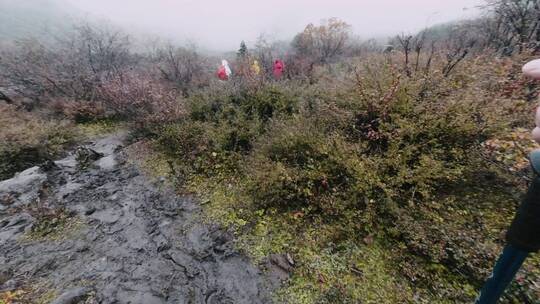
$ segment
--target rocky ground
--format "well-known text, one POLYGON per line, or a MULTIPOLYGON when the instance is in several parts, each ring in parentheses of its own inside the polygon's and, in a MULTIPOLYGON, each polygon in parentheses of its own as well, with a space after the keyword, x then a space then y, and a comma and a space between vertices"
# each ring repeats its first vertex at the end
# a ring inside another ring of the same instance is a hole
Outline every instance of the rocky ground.
POLYGON ((231 235, 219 227, 202 223, 199 216, 201 211, 196 201, 189 197, 179 197, 165 187, 152 183, 132 165, 128 164, 122 147, 124 135, 116 134, 95 141, 79 148, 64 159, 27 169, 11 179, 0 182, 0 293, 10 294, 13 302, 50 303, 270 303, 270 285, 266 276, 244 256, 233 248, 231 235))

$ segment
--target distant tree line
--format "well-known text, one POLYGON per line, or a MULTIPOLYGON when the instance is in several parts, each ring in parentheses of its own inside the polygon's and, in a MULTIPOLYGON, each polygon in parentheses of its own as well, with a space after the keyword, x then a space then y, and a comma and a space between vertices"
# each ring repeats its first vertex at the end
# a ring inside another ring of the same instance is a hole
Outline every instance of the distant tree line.
MULTIPOLYGON (((425 74, 433 67, 434 57, 442 58, 444 63, 440 68, 444 76, 448 76, 468 55, 490 50, 502 56, 508 56, 525 52, 536 53, 540 52, 540 0, 488 0, 484 6, 484 15, 476 19, 434 26, 415 34, 400 34, 387 42, 372 40, 362 41, 353 35, 349 24, 336 18, 325 19, 318 24, 308 24, 290 43, 274 42, 262 35, 251 50, 243 40, 234 63, 238 68, 239 76, 254 58, 259 62, 264 76, 271 72, 273 59, 280 58, 285 62, 285 78, 302 78, 314 81, 316 67, 330 67, 343 59, 364 56, 374 53, 400 53, 400 66, 408 77, 425 74)), ((101 100, 107 96, 102 93, 106 83, 118 83, 134 74, 144 75, 139 78, 153 79, 184 97, 190 94, 190 90, 208 85, 213 75, 218 58, 212 58, 199 54, 195 47, 176 46, 172 44, 161 44, 147 52, 137 52, 129 35, 110 27, 81 24, 67 34, 53 37, 54 42, 31 39, 18 40, 14 46, 0 47, 0 98, 9 102, 14 100, 5 92, 13 92, 33 100, 43 100, 60 97, 81 101, 92 101, 101 100)), ((388 57, 396 63, 396 58, 388 57)))

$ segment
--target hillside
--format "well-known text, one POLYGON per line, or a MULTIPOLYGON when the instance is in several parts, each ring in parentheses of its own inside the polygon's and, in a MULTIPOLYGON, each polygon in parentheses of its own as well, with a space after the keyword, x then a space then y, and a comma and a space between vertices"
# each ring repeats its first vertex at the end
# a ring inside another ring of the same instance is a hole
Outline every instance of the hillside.
POLYGON ((79 14, 76 9, 58 0, 41 0, 29 1, 7 0, 0 0, 0 11, 2 15, 0 19, 0 40, 7 41, 23 38, 32 37, 40 38, 45 37, 49 37, 51 33, 56 34, 66 30, 69 26, 73 24, 74 16, 79 14))
MULTIPOLYGON (((540 28, 537 23, 540 7, 537 0, 493 0, 482 18, 440 25, 415 33, 399 33, 384 42, 358 39, 350 23, 335 17, 308 24, 286 43, 263 36, 255 43, 238 41, 239 50, 209 57, 194 46, 155 41, 138 44, 132 35, 102 23, 84 23, 70 28, 61 40, 52 33, 11 45, 0 45, 0 84, 12 100, 0 103, 0 231, 0 304, 31 303, 153 303, 416 304, 470 304, 478 296, 502 251, 513 262, 500 299, 499 304, 540 303, 540 259, 538 255, 540 212, 537 190, 540 174, 529 166, 529 153, 538 149, 540 120, 538 109, 540 88, 540 28), (506 238, 506 233, 524 197, 526 204, 518 210, 527 239, 506 238)), ((11 7, 25 7, 11 2, 11 7)))

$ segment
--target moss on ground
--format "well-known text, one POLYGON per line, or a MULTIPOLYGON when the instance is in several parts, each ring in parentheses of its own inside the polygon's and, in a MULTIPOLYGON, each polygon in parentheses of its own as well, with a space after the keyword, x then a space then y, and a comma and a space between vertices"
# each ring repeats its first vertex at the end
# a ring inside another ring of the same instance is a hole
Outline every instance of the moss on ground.
POLYGON ((52 302, 58 295, 58 294, 55 290, 51 288, 50 284, 43 282, 36 282, 29 285, 22 286, 15 290, 10 291, 0 292, 0 304, 48 304, 52 302))
MULTIPOLYGON (((242 208, 248 198, 237 191, 239 185, 203 178, 192 178, 181 190, 198 194, 204 211, 204 221, 221 224, 235 234, 237 248, 247 254, 256 263, 262 262, 270 253, 291 253, 297 266, 290 281, 277 291, 275 297, 276 303, 304 304, 311 303, 349 303, 348 301, 362 301, 362 303, 404 303, 400 301, 414 303, 412 289, 398 273, 391 251, 381 243, 375 240, 369 244, 349 242, 336 248, 334 243, 325 248, 321 248, 320 239, 333 233, 333 226, 313 225, 309 228, 304 227, 301 213, 285 217, 278 213, 266 213, 262 210, 254 212, 242 208)), ((143 148, 137 145, 128 149, 134 149, 130 154, 133 162, 147 173, 157 178, 171 175, 169 163, 172 159, 166 155, 155 150, 150 150, 151 146, 145 143, 143 148)))
POLYGON ((85 139, 89 139, 93 138, 107 134, 113 133, 119 130, 127 128, 127 124, 121 121, 114 119, 102 119, 98 120, 95 120, 87 122, 77 124, 76 128, 79 134, 85 139))
POLYGON ((0 131, 0 180, 9 178, 15 173, 41 163, 47 160, 59 157, 64 151, 72 146, 78 140, 78 135, 74 128, 73 124, 66 121, 49 121, 44 119, 33 113, 18 111, 15 107, 8 105, 0 105, 0 124, 2 128, 0 131))
POLYGON ((128 162, 136 166, 155 182, 166 182, 170 187, 174 182, 174 176, 171 170, 170 162, 172 159, 164 154, 154 150, 153 147, 152 141, 146 140, 142 140, 129 145, 125 150, 128 156, 128 162))
POLYGON ((84 227, 84 223, 77 217, 73 217, 62 211, 58 211, 56 212, 48 212, 37 216, 37 221, 28 232, 21 240, 22 242, 47 241, 59 241, 69 239, 75 237, 80 230, 84 227))

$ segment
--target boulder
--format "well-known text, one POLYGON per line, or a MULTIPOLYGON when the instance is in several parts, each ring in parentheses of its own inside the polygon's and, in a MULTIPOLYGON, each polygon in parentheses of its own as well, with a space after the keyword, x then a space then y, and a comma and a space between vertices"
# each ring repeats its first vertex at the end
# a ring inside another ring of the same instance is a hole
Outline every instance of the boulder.
POLYGON ((12 205, 16 206, 29 204, 37 200, 43 185, 47 179, 47 175, 40 170, 40 167, 36 166, 19 173, 12 178, 0 182, 0 205, 12 205))

